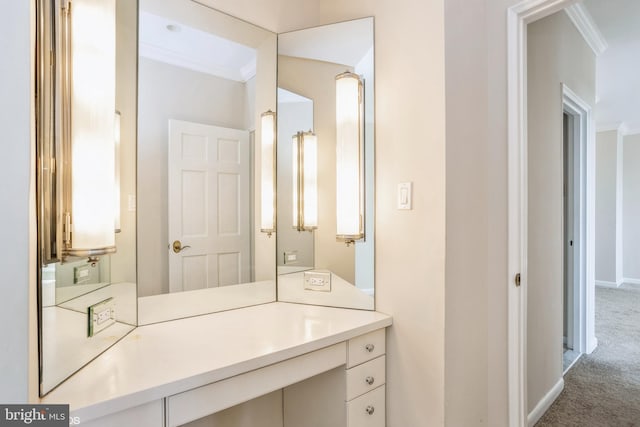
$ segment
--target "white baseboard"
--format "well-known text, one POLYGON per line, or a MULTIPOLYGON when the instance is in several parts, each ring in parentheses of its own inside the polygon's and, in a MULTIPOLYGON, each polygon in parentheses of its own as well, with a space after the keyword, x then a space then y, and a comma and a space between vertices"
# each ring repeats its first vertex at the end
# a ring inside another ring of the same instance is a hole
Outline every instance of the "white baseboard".
POLYGON ((622 279, 623 283, 633 284, 636 285, 640 285, 640 279, 628 278, 624 278, 622 279))
POLYGON ((602 281, 596 280, 595 283, 596 286, 611 288, 617 288, 623 283, 618 284, 615 282, 606 281, 602 281))
POLYGON ((556 384, 549 391, 538 403, 533 410, 529 413, 528 418, 528 426, 533 427, 540 419, 550 407, 560 394, 564 387, 564 381, 561 377, 556 384))

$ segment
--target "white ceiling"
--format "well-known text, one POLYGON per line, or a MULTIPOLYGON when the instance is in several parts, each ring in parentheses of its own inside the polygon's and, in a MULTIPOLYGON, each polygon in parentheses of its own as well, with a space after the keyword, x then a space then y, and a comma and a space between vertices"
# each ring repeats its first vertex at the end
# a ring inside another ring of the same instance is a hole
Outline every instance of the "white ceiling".
POLYGON ((608 48, 597 58, 596 81, 596 90, 597 102, 595 111, 596 125, 599 130, 609 130, 621 127, 622 133, 640 133, 640 0, 584 0, 584 4, 608 44, 608 48))
POLYGON ((157 15, 141 10, 140 15, 140 25, 139 56, 155 60, 236 81, 245 82, 255 76, 256 70, 256 50, 252 48, 232 41, 211 33, 187 25, 174 19, 157 15))
POLYGON ((373 46, 373 20, 369 18, 349 21, 280 34, 278 38, 278 54, 283 55, 302 58, 306 58, 354 67, 370 52, 373 46))

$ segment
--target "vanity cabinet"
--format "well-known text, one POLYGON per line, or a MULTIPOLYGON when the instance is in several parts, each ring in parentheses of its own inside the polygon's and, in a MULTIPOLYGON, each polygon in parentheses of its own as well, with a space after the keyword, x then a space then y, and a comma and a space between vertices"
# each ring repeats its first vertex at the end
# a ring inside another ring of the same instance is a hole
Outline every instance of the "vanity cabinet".
MULTIPOLYGON (((278 389, 283 388, 283 425, 301 427, 385 427, 385 328, 251 372, 168 397, 166 401, 167 427, 177 427, 278 389)), ((198 425, 208 425, 203 422, 198 425)))
POLYGON ((284 427, 381 427, 385 425, 385 328, 392 324, 391 316, 376 312, 282 303, 272 303, 220 313, 139 327, 41 400, 41 403, 69 403, 72 419, 78 419, 81 426, 97 427, 134 425, 144 427, 174 427, 197 421, 198 426, 209 424, 198 420, 275 392, 282 395, 282 404, 270 404, 282 417, 284 427))

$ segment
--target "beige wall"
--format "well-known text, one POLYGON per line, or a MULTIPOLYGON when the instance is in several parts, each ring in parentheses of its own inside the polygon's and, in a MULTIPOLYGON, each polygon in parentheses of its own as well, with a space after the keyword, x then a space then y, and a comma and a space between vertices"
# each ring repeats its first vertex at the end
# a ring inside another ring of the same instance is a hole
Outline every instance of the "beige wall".
POLYGON ((618 160, 617 156, 618 146, 618 131, 599 132, 596 135, 596 210, 595 219, 596 223, 595 232, 595 258, 596 262, 595 269, 596 283, 611 285, 617 284, 616 270, 617 246, 616 240, 617 206, 617 178, 618 160))
POLYGON ((623 237, 623 275, 626 280, 630 279, 637 283, 640 282, 640 166, 640 134, 624 136, 623 149, 624 157, 623 172, 623 237))
MULTIPOLYGON (((337 242, 335 237, 336 223, 336 180, 335 175, 336 153, 335 137, 336 133, 335 118, 335 75, 345 71, 345 66, 327 62, 283 56, 278 57, 278 86, 313 100, 313 116, 314 130, 318 139, 318 227, 314 232, 314 268, 327 269, 351 283, 355 283, 355 245, 348 246, 341 242, 337 242)), ((289 143, 289 140, 280 142, 289 143)))
MULTIPOLYGON (((490 253, 487 249, 489 234, 489 172, 487 163, 488 135, 486 103, 488 99, 486 82, 488 66, 486 40, 482 33, 486 28, 484 7, 480 2, 456 1, 445 1, 446 93, 446 207, 447 213, 446 230, 445 345, 445 424, 452 426, 499 425, 496 419, 489 422, 488 404, 495 394, 488 392, 490 383, 500 383, 501 376, 489 376, 487 368, 494 359, 489 357, 488 300, 489 284, 488 278, 490 253)), ((499 329, 490 333, 499 334, 499 329)))
POLYGON ((528 238, 527 331, 528 407, 530 412, 562 377, 563 297, 563 195, 562 92, 561 83, 565 83, 586 103, 593 106, 595 97, 595 55, 565 13, 561 11, 528 26, 528 172, 528 238))

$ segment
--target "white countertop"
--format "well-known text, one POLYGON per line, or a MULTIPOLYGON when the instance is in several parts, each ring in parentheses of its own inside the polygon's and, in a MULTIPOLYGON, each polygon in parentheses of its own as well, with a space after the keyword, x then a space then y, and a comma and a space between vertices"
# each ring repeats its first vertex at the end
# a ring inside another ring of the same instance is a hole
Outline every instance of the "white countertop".
POLYGON ((336 274, 331 272, 331 291, 329 292, 304 289, 304 271, 286 273, 278 275, 278 301, 319 305, 335 307, 352 308, 367 310, 372 310, 375 304, 373 295, 369 294, 350 283, 336 274))
POLYGON ((85 421, 142 404, 269 365, 340 342, 392 324, 392 317, 378 312, 276 302, 256 306, 139 327, 78 372, 41 400, 42 403, 68 403, 74 416, 78 416, 85 421))

